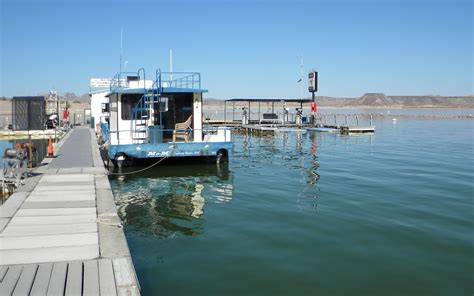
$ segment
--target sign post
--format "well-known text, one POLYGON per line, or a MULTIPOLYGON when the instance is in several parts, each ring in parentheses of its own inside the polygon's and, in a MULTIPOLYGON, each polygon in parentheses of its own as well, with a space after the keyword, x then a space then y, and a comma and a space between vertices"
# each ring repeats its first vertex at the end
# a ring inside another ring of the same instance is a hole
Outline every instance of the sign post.
POLYGON ((317 110, 317 106, 315 100, 315 92, 317 92, 318 86, 318 72, 314 70, 313 70, 309 73, 308 77, 309 81, 308 91, 312 93, 311 112, 311 123, 314 127, 315 123, 315 115, 317 110))

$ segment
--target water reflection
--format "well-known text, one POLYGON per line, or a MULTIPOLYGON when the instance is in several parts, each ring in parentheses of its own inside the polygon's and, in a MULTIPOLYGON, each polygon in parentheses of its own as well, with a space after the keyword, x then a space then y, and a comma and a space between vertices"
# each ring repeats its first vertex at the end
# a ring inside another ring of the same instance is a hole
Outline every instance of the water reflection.
POLYGON ((212 165, 174 166, 164 166, 136 175, 123 175, 111 179, 119 214, 125 225, 141 235, 155 235, 161 237, 168 237, 179 233, 194 236, 204 233, 204 218, 206 208, 228 203, 233 199, 233 177, 227 165, 212 165))
POLYGON ((317 153, 318 149, 317 134, 311 133, 309 137, 311 144, 309 155, 310 157, 310 166, 307 172, 307 184, 311 187, 315 187, 314 195, 312 197, 313 200, 312 205, 313 210, 316 210, 317 206, 316 200, 318 197, 316 193, 320 190, 316 185, 320 179, 320 175, 317 171, 320 165, 319 160, 317 153))
POLYGON ((318 157, 317 155, 313 155, 310 163, 311 163, 310 167, 308 171, 308 179, 307 183, 310 185, 316 185, 320 178, 320 176, 317 172, 317 168, 318 169, 320 165, 319 164, 318 157))
MULTIPOLYGON (((321 177, 318 171, 320 164, 318 153, 318 141, 322 135, 316 133, 294 132, 283 132, 272 136, 256 137, 251 138, 250 143, 255 142, 259 144, 253 150, 251 163, 260 163, 258 167, 259 175, 264 171, 273 173, 284 171, 283 175, 290 175, 295 171, 299 176, 299 187, 295 184, 288 184, 296 198, 295 200, 298 208, 302 209, 309 208, 316 210, 319 191, 318 183, 321 177)), ((246 162, 241 165, 247 167, 246 162)), ((281 182, 286 182, 284 178, 281 182)))
POLYGON ((250 136, 248 133, 244 133, 242 136, 242 153, 244 157, 248 158, 250 155, 250 136))
POLYGON ((297 132, 295 133, 296 141, 296 151, 300 153, 300 154, 302 153, 303 141, 303 132, 297 132))

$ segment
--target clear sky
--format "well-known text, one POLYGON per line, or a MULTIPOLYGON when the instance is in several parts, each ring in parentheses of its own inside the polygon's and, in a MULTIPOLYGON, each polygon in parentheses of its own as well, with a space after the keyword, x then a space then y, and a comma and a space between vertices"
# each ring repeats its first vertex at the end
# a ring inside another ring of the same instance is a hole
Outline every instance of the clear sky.
MULTIPOLYGON (((383 92, 389 95, 464 95, 473 94, 473 0, 336 0, 278 1, 220 0, 208 1, 76 0, 1 0, 0 96, 34 95, 56 89, 61 93, 74 92, 79 95, 88 92, 90 77, 112 77, 119 69, 120 45, 120 29, 123 29, 123 67, 130 72, 144 66, 149 78, 159 66, 163 71, 169 68, 169 49, 173 49, 173 67, 175 71, 194 71, 202 73, 203 87, 210 90, 206 97, 223 98, 247 97, 258 98, 294 98, 300 96, 300 60, 303 56, 305 77, 312 67, 319 71, 319 95, 359 97, 366 92, 383 92)), ((309 95, 305 78, 305 95, 309 95)))

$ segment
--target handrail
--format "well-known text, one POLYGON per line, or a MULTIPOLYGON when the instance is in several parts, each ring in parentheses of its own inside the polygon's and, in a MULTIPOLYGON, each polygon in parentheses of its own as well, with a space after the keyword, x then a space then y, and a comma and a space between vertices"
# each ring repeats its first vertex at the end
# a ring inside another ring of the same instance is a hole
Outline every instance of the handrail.
POLYGON ((144 68, 140 68, 135 72, 130 71, 124 72, 119 72, 115 74, 111 80, 110 85, 110 91, 115 91, 120 90, 129 86, 128 82, 126 78, 126 77, 131 75, 138 76, 140 80, 146 81, 145 80, 145 70, 144 68), (140 72, 143 72, 143 79, 141 75, 140 77, 140 72))
MULTIPOLYGON (((154 109, 155 98, 157 97, 160 102, 161 90, 156 79, 152 84, 147 90, 145 77, 145 71, 142 67, 136 72, 138 73, 143 72, 144 81, 143 86, 143 94, 142 96, 132 109, 132 117, 130 123, 131 136, 133 140, 137 140, 139 138, 138 134, 144 134, 145 138, 147 136, 150 117, 150 109, 154 109), (150 104, 150 98, 152 98, 151 103, 151 107, 150 104), (139 128, 139 125, 145 128, 139 128)), ((161 113, 160 115, 160 123, 161 121, 161 113)))
MULTIPOLYGON (((187 143, 192 142, 193 142, 193 131, 201 131, 206 134, 211 135, 215 135, 217 134, 219 130, 232 130, 232 128, 230 127, 223 127, 207 126, 209 127, 204 127, 200 129, 198 129, 188 128, 187 130, 189 133, 190 138, 187 143)), ((176 131, 176 129, 162 128, 161 128, 153 130, 156 132, 166 132, 171 133, 176 131)), ((231 142, 232 140, 232 135, 228 135, 224 132, 224 142, 231 142)), ((110 131, 109 134, 117 134, 118 132, 122 133, 131 132, 135 132, 132 130, 121 130, 119 131, 110 131)), ((187 141, 170 141, 168 138, 167 141, 163 141, 162 143, 184 143, 187 141)), ((143 143, 147 143, 146 141, 143 143)))
POLYGON ((111 81, 110 86, 110 91, 120 90, 129 86, 129 82, 125 78, 130 75, 138 76, 140 80, 144 80, 143 87, 144 92, 153 92, 158 89, 160 89, 159 92, 162 92, 164 87, 186 88, 193 89, 201 89, 201 74, 198 72, 162 72, 160 68, 157 69, 155 73, 155 79, 151 87, 147 89, 145 81, 146 81, 146 74, 144 68, 140 68, 135 72, 119 72, 115 74, 111 81))
POLYGON ((197 72, 161 72, 161 70, 156 70, 156 80, 159 81, 159 85, 163 88, 163 85, 167 85, 167 87, 184 88, 197 89, 201 89, 201 74, 197 72))

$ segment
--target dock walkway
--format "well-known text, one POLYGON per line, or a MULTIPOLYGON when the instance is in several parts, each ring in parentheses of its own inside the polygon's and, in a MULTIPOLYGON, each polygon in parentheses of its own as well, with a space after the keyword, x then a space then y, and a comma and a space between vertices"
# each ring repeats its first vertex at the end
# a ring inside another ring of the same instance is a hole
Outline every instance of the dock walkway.
POLYGON ((35 170, 36 176, 28 179, 27 184, 9 198, 0 209, 0 295, 140 295, 139 288, 130 254, 116 209, 112 192, 99 152, 93 131, 87 128, 80 127, 73 130, 63 139, 59 149, 55 149, 56 158, 46 160, 46 165, 35 170))

